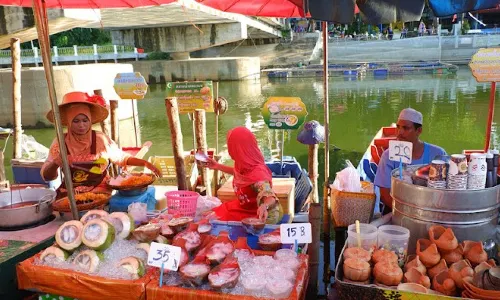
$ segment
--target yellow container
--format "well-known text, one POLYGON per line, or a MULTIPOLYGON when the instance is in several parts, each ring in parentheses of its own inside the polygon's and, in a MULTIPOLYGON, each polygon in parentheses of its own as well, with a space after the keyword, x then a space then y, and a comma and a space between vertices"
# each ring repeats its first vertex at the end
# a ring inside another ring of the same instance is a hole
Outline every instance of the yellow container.
MULTIPOLYGON (((154 185, 177 186, 177 181, 175 165, 174 158, 173 156, 152 156, 147 160, 158 168, 162 172, 162 177, 155 180, 154 185)), ((194 162, 195 162, 194 156, 190 155, 185 157, 186 182, 189 190, 193 190, 196 188, 196 184, 198 175, 198 171, 197 166, 194 162)))

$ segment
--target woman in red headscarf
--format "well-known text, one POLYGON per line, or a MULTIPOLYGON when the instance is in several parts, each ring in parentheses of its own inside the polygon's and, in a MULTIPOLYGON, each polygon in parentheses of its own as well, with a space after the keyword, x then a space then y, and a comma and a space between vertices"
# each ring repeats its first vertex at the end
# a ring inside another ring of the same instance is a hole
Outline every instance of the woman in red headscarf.
POLYGON ((207 164, 207 168, 216 169, 234 175, 233 184, 237 199, 223 203, 222 205, 214 209, 217 218, 222 221, 240 221, 245 218, 256 216, 270 224, 275 224, 279 222, 282 216, 283 211, 275 194, 272 189, 272 173, 266 165, 262 154, 258 146, 256 138, 251 131, 244 127, 236 127, 228 132, 227 137, 227 144, 229 154, 234 161, 234 167, 226 166, 218 163, 214 160, 210 159, 207 164))

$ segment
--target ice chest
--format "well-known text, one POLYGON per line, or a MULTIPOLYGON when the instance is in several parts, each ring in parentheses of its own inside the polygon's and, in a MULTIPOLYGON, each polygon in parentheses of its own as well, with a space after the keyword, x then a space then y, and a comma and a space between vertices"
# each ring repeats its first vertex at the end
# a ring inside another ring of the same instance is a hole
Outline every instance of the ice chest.
MULTIPOLYGON (((173 156, 151 156, 148 160, 160 170, 162 174, 162 178, 157 178, 153 184, 155 185, 170 186, 176 186, 178 185, 177 181, 175 163, 173 156)), ((198 173, 197 165, 193 162, 195 162, 194 156, 189 155, 184 158, 186 175, 186 180, 189 190, 194 190, 197 181, 198 173)))
POLYGON ((17 184, 41 184, 46 185, 50 187, 57 188, 61 182, 59 177, 53 181, 47 182, 44 181, 40 173, 45 160, 34 160, 16 159, 12 159, 11 164, 13 172, 14 182, 17 184))

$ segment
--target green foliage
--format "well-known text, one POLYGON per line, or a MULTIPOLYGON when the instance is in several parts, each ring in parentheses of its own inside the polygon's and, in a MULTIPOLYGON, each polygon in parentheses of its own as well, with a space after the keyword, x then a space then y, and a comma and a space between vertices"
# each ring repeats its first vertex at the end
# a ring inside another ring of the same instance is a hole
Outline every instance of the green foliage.
POLYGON ((171 60, 170 54, 165 52, 151 52, 150 54, 149 52, 146 59, 149 60, 171 60))
MULTIPOLYGON (((51 46, 64 47, 72 47, 73 45, 82 46, 92 46, 93 44, 102 45, 111 44, 111 35, 109 31, 104 30, 100 29, 78 28, 74 28, 74 29, 66 31, 51 35, 50 38, 51 46)), ((22 45, 22 49, 31 49, 31 42, 27 42, 22 45)), ((34 46, 39 48, 38 40, 33 41, 34 46)))
POLYGON ((467 33, 470 29, 471 28, 468 20, 464 18, 461 30, 462 35, 463 34, 467 34, 467 33))

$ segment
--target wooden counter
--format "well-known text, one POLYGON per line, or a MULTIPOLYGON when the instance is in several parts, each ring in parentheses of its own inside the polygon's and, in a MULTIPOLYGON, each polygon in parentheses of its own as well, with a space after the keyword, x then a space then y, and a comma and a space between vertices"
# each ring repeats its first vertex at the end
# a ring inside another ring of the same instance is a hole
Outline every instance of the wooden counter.
MULTIPOLYGON (((295 178, 273 178, 272 182, 273 186, 273 189, 277 196, 281 205, 283 206, 284 213, 290 215, 290 223, 294 216, 295 202, 295 178)), ((223 202, 237 199, 232 185, 233 177, 230 177, 226 182, 217 192, 217 197, 223 202)))

